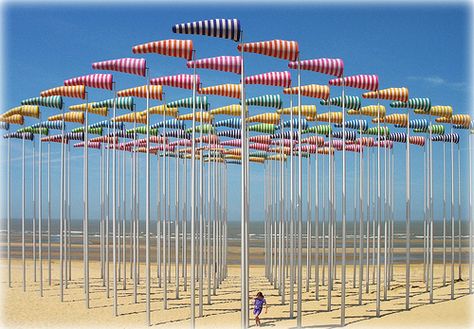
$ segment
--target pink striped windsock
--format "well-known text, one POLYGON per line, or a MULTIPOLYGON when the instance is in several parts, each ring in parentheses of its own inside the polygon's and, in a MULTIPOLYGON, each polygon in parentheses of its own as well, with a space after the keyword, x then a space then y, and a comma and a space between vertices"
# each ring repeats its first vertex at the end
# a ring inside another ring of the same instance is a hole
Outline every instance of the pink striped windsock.
POLYGON ((147 75, 146 74, 146 60, 142 58, 123 58, 119 59, 109 60, 98 62, 92 64, 92 69, 102 70, 106 70, 115 71, 132 74, 143 76, 147 75))
MULTIPOLYGON (((150 80, 150 85, 162 85, 180 88, 185 89, 193 89, 193 75, 189 74, 177 74, 179 75, 166 76, 155 78, 150 80)), ((200 79, 199 75, 196 75, 196 87, 197 89, 200 83, 200 79)))
POLYGON ((248 137, 249 142, 251 142, 263 144, 271 144, 271 136, 269 135, 258 135, 256 136, 252 136, 248 137))
POLYGON ((135 54, 140 53, 155 53, 167 56, 182 58, 189 60, 192 60, 193 44, 192 40, 185 40, 169 39, 167 40, 155 41, 137 45, 132 48, 132 52, 135 54))
MULTIPOLYGON (((300 61, 300 69, 303 70, 313 71, 338 77, 342 77, 344 70, 344 63, 342 59, 324 58, 314 59, 304 60, 300 61)), ((288 65, 289 68, 294 69, 298 69, 298 61, 291 61, 288 65)))
POLYGON ((103 89, 112 90, 113 78, 112 74, 91 74, 87 75, 73 78, 63 81, 65 86, 71 86, 84 85, 89 87, 103 89))
POLYGON ((349 87, 374 91, 378 90, 379 84, 378 75, 370 75, 362 74, 360 75, 349 76, 342 78, 338 78, 329 80, 330 85, 338 86, 342 86, 344 83, 344 86, 349 87))
POLYGON ((218 56, 220 57, 215 57, 195 60, 187 62, 187 68, 198 68, 214 70, 228 72, 236 73, 237 74, 241 74, 242 64, 242 60, 240 56, 218 56))
POLYGON ((290 87, 291 83, 291 75, 289 71, 285 71, 281 72, 270 72, 251 76, 245 77, 245 84, 257 84, 274 86, 278 86, 286 88, 290 87))

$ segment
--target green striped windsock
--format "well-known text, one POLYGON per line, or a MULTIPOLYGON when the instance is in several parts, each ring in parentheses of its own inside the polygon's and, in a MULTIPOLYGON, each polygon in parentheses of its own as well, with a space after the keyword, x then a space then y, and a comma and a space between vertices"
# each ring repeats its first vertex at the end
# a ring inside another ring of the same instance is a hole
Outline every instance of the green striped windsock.
POLYGON ((431 107, 431 102, 430 98, 426 97, 427 98, 412 98, 407 101, 407 106, 412 109, 414 109, 421 110, 426 112, 430 111, 431 107))
MULTIPOLYGON (((116 98, 115 99, 115 103, 116 109, 124 109, 132 111, 134 110, 134 101, 133 97, 118 97, 116 98)), ((107 107, 108 108, 113 108, 114 104, 114 98, 92 103, 92 107, 95 108, 107 107)))
POLYGON ((36 128, 30 127, 24 127, 17 130, 18 133, 27 133, 38 134, 42 135, 47 136, 49 131, 48 128, 42 127, 34 127, 36 128))
MULTIPOLYGON (((88 133, 94 135, 100 135, 100 137, 103 133, 103 128, 101 127, 97 127, 93 128, 89 127, 88 129, 88 133)), ((80 132, 84 132, 84 126, 80 126, 82 127, 78 127, 71 130, 71 132, 76 133, 80 132)))
MULTIPOLYGON (((370 129, 369 127, 366 131, 362 132, 367 135, 377 135, 377 127, 372 127, 370 129)), ((390 128, 381 126, 379 130, 379 135, 383 136, 384 135, 389 135, 389 129, 390 128)))
MULTIPOLYGON (((193 107, 193 100, 192 96, 187 98, 182 99, 174 101, 173 101, 167 104, 167 107, 189 108, 193 107)), ((195 99, 195 109, 199 109, 203 108, 204 110, 208 110, 210 105, 209 105, 207 96, 196 96, 195 99)))
POLYGON ((332 129, 330 125, 317 125, 315 126, 310 127, 307 129, 302 131, 302 134, 305 134, 312 133, 320 135, 324 135, 328 136, 331 133, 332 129))
POLYGON ((248 126, 247 130, 250 131, 259 132, 263 133, 274 134, 275 132, 275 126, 276 125, 272 124, 261 123, 259 124, 248 126))
MULTIPOLYGON (((211 124, 204 124, 195 127, 195 131, 199 133, 201 132, 206 134, 208 133, 212 133, 213 135, 216 131, 213 125, 211 124)), ((186 133, 192 133, 192 127, 186 130, 186 133)))
MULTIPOLYGON (((351 96, 345 95, 344 98, 344 108, 347 109, 359 110, 361 107, 361 100, 359 96, 351 96)), ((334 97, 327 100, 322 100, 321 99, 320 104, 325 106, 332 105, 340 107, 342 107, 342 96, 338 96, 340 97, 334 97)))
POLYGON ((46 107, 62 109, 63 105, 63 101, 61 96, 49 96, 47 97, 37 97, 26 99, 21 102, 21 105, 36 105, 46 107))
MULTIPOLYGON (((126 133, 129 134, 135 133, 140 134, 146 134, 147 132, 146 125, 141 125, 143 126, 137 126, 137 127, 126 130, 126 133)), ((159 132, 158 133, 158 129, 154 128, 156 129, 150 129, 150 135, 157 136, 159 132)))
POLYGON ((253 152, 249 152, 249 156, 252 157, 266 158, 267 156, 267 152, 261 151, 257 151, 253 152))
POLYGON ((265 95, 246 99, 246 105, 251 106, 271 107, 272 108, 281 109, 282 107, 282 101, 280 95, 276 94, 277 95, 265 95))
POLYGON ((413 131, 416 133, 425 133, 430 131, 431 128, 431 133, 435 135, 444 135, 445 133, 445 129, 444 125, 440 125, 436 124, 438 125, 432 125, 426 129, 414 129, 413 131))
POLYGON ((407 108, 407 102, 398 101, 394 101, 390 103, 390 107, 395 108, 407 108))

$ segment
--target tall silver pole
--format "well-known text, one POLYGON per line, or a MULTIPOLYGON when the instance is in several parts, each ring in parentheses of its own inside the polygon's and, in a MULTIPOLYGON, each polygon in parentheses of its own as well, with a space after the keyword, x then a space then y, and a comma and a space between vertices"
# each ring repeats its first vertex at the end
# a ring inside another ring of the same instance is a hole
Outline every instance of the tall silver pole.
POLYGON ((468 182, 469 188, 469 226, 469 294, 472 294, 472 244, 473 236, 472 223, 473 217, 472 196, 473 198, 472 189, 472 154, 471 133, 469 129, 468 136, 468 153, 469 183, 468 182))
POLYGON ((35 141, 33 138, 32 143, 32 203, 33 207, 32 218, 32 250, 33 262, 34 282, 38 281, 37 280, 37 267, 36 246, 36 179, 35 174, 36 170, 35 165, 36 160, 35 153, 35 141))
POLYGON ((84 141, 84 202, 83 206, 84 216, 84 230, 83 234, 84 248, 84 267, 85 275, 84 279, 85 291, 85 300, 86 308, 89 308, 90 303, 89 288, 89 256, 88 233, 89 210, 88 199, 88 138, 88 111, 89 113, 88 104, 88 94, 86 91, 86 103, 85 118, 84 141))
POLYGON ((64 180, 65 182, 64 175, 64 162, 65 155, 64 144, 66 141, 64 134, 65 126, 64 122, 65 120, 65 115, 63 111, 62 120, 62 125, 61 148, 61 162, 60 195, 60 253, 60 299, 62 303, 64 299, 64 288, 63 284, 64 282, 63 277, 64 263, 63 246, 64 240, 63 242, 64 232, 64 198, 65 191, 64 180))
POLYGON ((47 236, 48 242, 47 252, 48 262, 48 283, 50 287, 51 285, 51 176, 50 155, 51 155, 50 148, 50 142, 48 142, 48 154, 47 159, 48 163, 47 164, 47 172, 48 180, 47 185, 48 195, 47 199, 48 205, 48 213, 47 230, 48 238, 47 236))
POLYGON ((318 140, 316 140, 315 168, 315 197, 314 195, 315 201, 315 297, 316 301, 319 301, 319 276, 320 272, 319 265, 319 166, 318 162, 319 154, 319 149, 318 140))
POLYGON ((362 297, 363 275, 363 233, 364 217, 363 206, 364 208, 363 199, 363 187, 364 179, 363 156, 362 133, 363 133, 362 128, 362 124, 360 124, 360 137, 359 144, 360 148, 359 153, 359 287, 359 293, 358 302, 360 306, 362 303, 362 297))
MULTIPOLYGON (((196 171, 195 164, 195 150, 196 146, 195 139, 195 131, 196 123, 195 125, 196 102, 196 69, 193 64, 193 71, 192 112, 193 116, 192 125, 192 142, 191 165, 191 233, 190 237, 191 243, 190 249, 191 247, 191 265, 190 269, 191 273, 190 287, 191 291, 190 293, 191 303, 191 317, 190 324, 191 328, 195 328, 195 283, 196 279, 195 266, 195 227, 196 209, 195 204, 196 200, 195 189, 195 175, 196 171)), ((193 49, 193 63, 195 59, 195 55, 196 51, 193 49)))
MULTIPOLYGON (((381 215, 382 217, 381 208, 381 181, 380 158, 380 146, 381 142, 380 135, 380 107, 378 97, 377 98, 377 136, 377 199, 377 213, 376 217, 377 225, 377 256, 376 263, 377 261, 376 282, 376 316, 380 318, 380 306, 381 284, 381 271, 380 256, 381 248, 380 244, 381 226, 381 215)), ((385 135, 385 129, 384 131, 384 137, 385 135)))
POLYGON ((446 246, 446 235, 447 229, 446 225, 447 221, 446 210, 446 144, 447 143, 443 142, 443 194, 443 286, 447 285, 446 284, 446 246))
POLYGON ((8 268, 8 285, 10 289, 12 287, 11 280, 11 199, 10 201, 11 190, 11 138, 8 138, 7 142, 8 146, 7 165, 7 246, 8 268))
MULTIPOLYGON (((146 79, 147 86, 146 84, 146 189, 145 214, 146 248, 145 246, 146 258, 146 315, 147 325, 150 326, 151 324, 151 302, 150 291, 151 285, 150 278, 151 274, 150 265, 150 124, 149 101, 150 96, 149 93, 149 68, 146 71, 147 76, 146 79)), ((114 183, 115 181, 115 174, 114 176, 114 183)), ((114 156, 114 162, 115 160, 115 154, 114 156)), ((114 167, 115 170, 115 164, 114 167)))
POLYGON ((179 211, 180 213, 179 204, 179 196, 180 190, 179 183, 180 185, 179 172, 179 154, 177 151, 175 154, 175 182, 176 180, 175 189, 175 224, 174 228, 175 240, 175 293, 176 299, 179 299, 179 211))
POLYGON ((40 275, 39 273, 40 279, 40 296, 43 297, 43 265, 42 252, 43 254, 42 245, 42 188, 42 140, 41 142, 42 134, 42 127, 40 127, 39 149, 38 180, 38 203, 39 201, 38 209, 39 211, 38 216, 38 222, 39 228, 38 226, 39 236, 39 265, 40 275))
POLYGON ((298 147, 298 194, 297 198, 298 220, 298 272, 297 295, 297 326, 299 329, 302 325, 302 258, 302 163, 301 140, 301 93, 300 88, 301 82, 300 59, 298 54, 298 147))
POLYGON ((454 139, 452 134, 453 132, 453 125, 451 121, 451 136, 450 134, 451 140, 450 139, 451 147, 451 209, 450 207, 451 215, 451 299, 454 300, 454 269, 455 247, 455 234, 454 236, 455 231, 454 210, 454 139))
POLYGON ((25 208, 26 204, 25 199, 25 147, 25 136, 23 133, 22 140, 22 212, 21 210, 22 218, 22 252, 23 274, 23 290, 25 293, 26 289, 26 270, 25 247, 25 208))
POLYGON ((293 117, 293 107, 292 96, 290 96, 290 106, 291 110, 290 115, 290 233, 290 297, 289 295, 290 302, 290 319, 294 318, 294 293, 295 275, 294 246, 294 183, 294 165, 293 156, 294 150, 293 137, 294 130, 293 126, 294 122, 293 117))
POLYGON ((343 83, 342 86, 342 129, 343 135, 342 144, 342 260, 341 285, 342 283, 341 292, 341 326, 345 326, 346 290, 346 136, 345 113, 345 82, 342 78, 343 83))
MULTIPOLYGON (((405 289, 406 287, 405 296, 405 309, 408 310, 410 309, 410 302, 409 298, 410 292, 410 236, 411 234, 410 229, 411 211, 410 188, 410 145, 409 141, 410 137, 410 129, 408 123, 406 132, 407 136, 406 145, 406 173, 405 177, 406 191, 406 276, 405 289)), ((410 118, 410 111, 408 108, 407 113, 407 120, 409 124, 410 118)))
POLYGON ((461 265, 462 265, 461 260, 461 252, 462 252, 461 248, 462 230, 461 225, 462 221, 461 216, 461 159, 460 142, 458 142, 457 145, 457 153, 458 157, 457 161, 458 181, 458 212, 457 210, 458 218, 458 280, 460 281, 462 280, 461 265))

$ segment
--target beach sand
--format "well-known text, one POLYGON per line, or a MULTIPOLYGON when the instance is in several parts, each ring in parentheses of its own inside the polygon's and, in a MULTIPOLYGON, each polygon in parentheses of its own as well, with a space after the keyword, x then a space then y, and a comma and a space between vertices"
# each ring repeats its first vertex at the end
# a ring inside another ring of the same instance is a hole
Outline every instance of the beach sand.
MULTIPOLYGON (((82 281, 83 274, 81 261, 72 261, 72 279, 65 290, 64 302, 60 303, 58 261, 53 261, 52 286, 48 285, 47 262, 43 260, 44 297, 39 296, 39 282, 33 282, 33 263, 31 259, 27 260, 27 287, 24 293, 22 287, 22 261, 15 258, 12 262, 13 280, 13 288, 7 288, 7 267, 6 260, 2 260, 2 326, 12 328, 41 328, 72 327, 77 328, 106 327, 117 328, 146 327, 145 319, 145 266, 141 268, 141 280, 137 293, 137 302, 135 304, 132 281, 127 278, 127 290, 122 290, 122 283, 118 283, 118 317, 113 316, 113 289, 110 290, 110 298, 106 298, 106 289, 101 283, 99 262, 90 261, 90 309, 86 309, 82 281)), ((452 328, 457 327, 469 327, 471 323, 471 306, 474 301, 473 296, 468 294, 468 280, 455 283, 455 300, 450 300, 450 286, 441 287, 442 265, 435 265, 435 280, 434 303, 429 305, 429 296, 422 281, 422 264, 412 265, 412 309, 405 312, 405 265, 396 265, 394 269, 394 279, 388 292, 386 301, 381 301, 381 318, 375 318, 375 294, 376 285, 370 284, 370 292, 366 295, 364 282, 362 305, 358 305, 358 288, 353 288, 352 279, 352 266, 347 266, 347 275, 346 322, 349 327, 364 328, 369 327, 408 327, 413 328, 436 327, 452 328)), ((212 305, 207 305, 207 279, 205 282, 203 300, 203 317, 196 318, 196 327, 217 328, 240 328, 240 266, 229 266, 229 275, 217 291, 217 295, 212 297, 212 305)), ((156 266, 152 266, 152 273, 151 317, 153 326, 171 328, 189 327, 189 280, 187 293, 180 289, 178 300, 175 295, 174 269, 172 269, 172 283, 168 285, 168 310, 163 310, 162 293, 163 289, 157 287, 156 266)), ((310 293, 303 286, 303 326, 310 328, 330 328, 340 325, 340 268, 338 270, 333 297, 333 311, 327 311, 327 286, 320 287, 320 301, 315 301, 314 272, 310 284, 310 293)), ((292 328, 296 326, 296 319, 289 319, 289 280, 287 280, 285 305, 281 305, 281 300, 276 291, 264 276, 264 266, 254 265, 250 269, 250 295, 254 296, 258 290, 263 292, 269 304, 268 314, 262 314, 262 326, 278 328, 292 328)), ((110 270, 110 288, 112 288, 113 266, 110 270)), ((463 277, 467 279, 467 267, 463 268, 463 277)), ((448 267, 447 276, 448 284, 450 279, 450 267, 448 267)), ((196 291, 196 305, 198 305, 198 295, 196 291)), ((302 275, 305 283, 306 270, 302 275)), ((253 317, 249 323, 254 326, 253 317)), ((39 268, 36 276, 39 281, 39 268)), ((457 266, 455 272, 457 277, 457 266)))

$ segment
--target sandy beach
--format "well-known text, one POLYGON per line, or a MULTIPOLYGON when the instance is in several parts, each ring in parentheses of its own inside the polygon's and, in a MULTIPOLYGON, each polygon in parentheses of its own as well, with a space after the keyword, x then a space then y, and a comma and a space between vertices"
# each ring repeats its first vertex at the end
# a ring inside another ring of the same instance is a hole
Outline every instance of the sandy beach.
MULTIPOLYGON (((53 261, 52 286, 47 285, 47 262, 43 263, 44 297, 39 296, 39 283, 33 280, 33 262, 27 259, 27 291, 23 292, 21 280, 22 276, 21 260, 16 259, 12 261, 13 281, 13 288, 7 288, 7 267, 6 260, 2 260, 2 325, 9 328, 94 327, 128 328, 132 327, 145 328, 145 303, 144 264, 141 270, 142 275, 137 294, 137 304, 134 301, 132 280, 127 279, 127 290, 122 290, 123 283, 118 284, 119 317, 114 317, 112 311, 113 299, 106 297, 106 289, 100 276, 99 262, 90 262, 91 288, 90 310, 85 308, 82 280, 82 261, 72 261, 72 277, 65 292, 65 300, 61 304, 59 294, 58 265, 57 261, 53 261)), ((375 318, 375 285, 370 284, 369 294, 365 294, 365 283, 362 305, 358 305, 358 288, 353 289, 352 272, 348 266, 347 303, 346 315, 348 327, 364 328, 369 327, 408 327, 413 328, 436 327, 469 327, 471 323, 471 309, 474 301, 473 296, 468 295, 468 281, 460 281, 455 283, 455 300, 450 300, 450 286, 441 287, 442 265, 435 265, 435 280, 434 303, 429 305, 429 296, 422 281, 422 263, 412 266, 412 310, 404 311, 405 302, 404 265, 396 265, 394 269, 394 280, 387 294, 387 300, 381 302, 381 318, 375 318)), ((207 289, 205 280, 203 316, 196 320, 196 326, 210 328, 238 328, 240 321, 240 266, 230 266, 228 277, 217 291, 217 296, 211 296, 212 305, 207 305, 207 289)), ((171 328, 189 327, 189 291, 179 290, 179 300, 175 296, 174 273, 172 268, 172 283, 168 285, 169 304, 167 310, 163 310, 162 289, 157 286, 156 267, 152 267, 152 310, 151 314, 153 326, 171 328)), ((320 287, 320 300, 315 302, 314 285, 314 275, 310 282, 310 292, 303 291, 303 326, 310 328, 331 328, 339 325, 340 305, 340 271, 335 284, 332 311, 327 311, 327 286, 320 287)), ((283 306, 277 292, 264 276, 264 266, 253 265, 250 269, 250 280, 251 296, 258 291, 263 291, 269 304, 268 313, 262 315, 262 326, 281 328, 291 328, 296 326, 296 319, 289 319, 289 306, 288 301, 289 283, 287 279, 286 300, 283 306)), ((467 266, 463 271, 463 277, 468 277, 467 266)), ((448 266, 448 283, 450 270, 448 266)), ((36 278, 39 280, 39 269, 36 278)), ((111 297, 114 291, 110 290, 111 297)))

